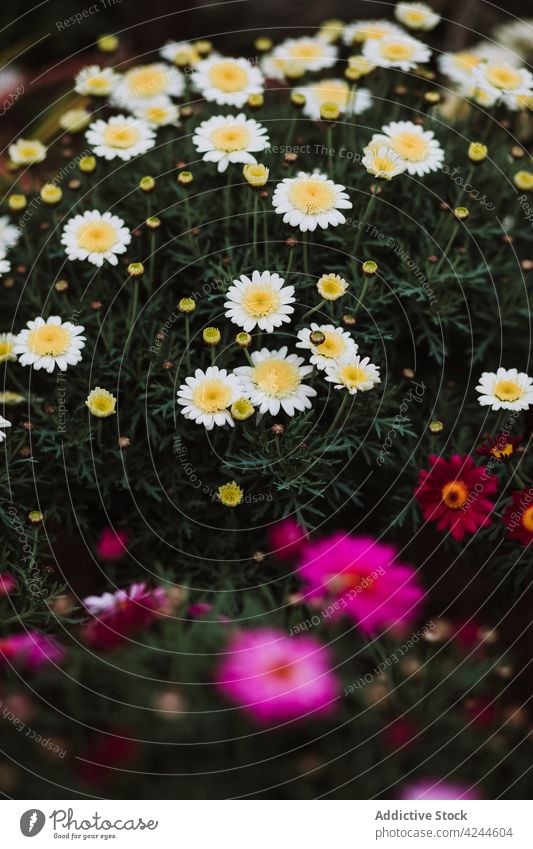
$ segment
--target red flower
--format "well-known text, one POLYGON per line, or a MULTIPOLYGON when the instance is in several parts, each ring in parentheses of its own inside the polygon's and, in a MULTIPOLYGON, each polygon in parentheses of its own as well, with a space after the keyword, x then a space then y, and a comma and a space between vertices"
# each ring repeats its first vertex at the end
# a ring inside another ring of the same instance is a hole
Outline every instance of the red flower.
POLYGON ((152 623, 158 616, 168 609, 168 601, 165 591, 160 586, 150 590, 144 583, 137 583, 113 593, 105 593, 100 597, 92 596, 85 599, 84 604, 93 617, 84 628, 85 638, 90 645, 99 650, 111 650, 119 646, 152 623))
POLYGON ((492 457, 504 461, 510 459, 516 452, 518 446, 522 440, 522 436, 511 437, 500 432, 496 437, 486 436, 484 442, 476 450, 478 454, 485 456, 492 457))
POLYGON ((507 507, 504 516, 504 520, 507 530, 508 536, 512 539, 518 540, 525 546, 529 544, 533 539, 533 485, 520 491, 512 493, 512 501, 507 507))
POLYGON ((467 534, 471 534, 491 523, 490 514, 494 505, 488 496, 495 494, 497 487, 497 479, 489 475, 484 467, 476 467, 473 460, 470 456, 453 455, 449 461, 431 454, 428 461, 432 464, 430 470, 420 470, 419 485, 414 492, 422 510, 424 520, 435 522, 438 530, 443 531, 449 528, 454 539, 461 540, 467 534))

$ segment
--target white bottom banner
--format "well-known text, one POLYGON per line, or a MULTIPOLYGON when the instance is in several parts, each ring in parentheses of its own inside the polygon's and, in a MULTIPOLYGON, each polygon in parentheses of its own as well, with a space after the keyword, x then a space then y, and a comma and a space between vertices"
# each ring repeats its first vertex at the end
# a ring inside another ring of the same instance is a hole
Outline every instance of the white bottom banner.
POLYGON ((2 845, 9 848, 29 845, 28 841, 35 838, 34 848, 62 845, 66 841, 84 844, 130 847, 157 847, 163 849, 185 845, 190 849, 213 846, 230 849, 271 849, 274 841, 283 849, 293 846, 321 849, 337 839, 343 848, 367 849, 371 846, 422 849, 445 847, 486 849, 532 849, 533 835, 529 802, 513 801, 424 802, 368 801, 158 801, 144 800, 36 801, 31 803, 5 800, 2 807, 2 845))

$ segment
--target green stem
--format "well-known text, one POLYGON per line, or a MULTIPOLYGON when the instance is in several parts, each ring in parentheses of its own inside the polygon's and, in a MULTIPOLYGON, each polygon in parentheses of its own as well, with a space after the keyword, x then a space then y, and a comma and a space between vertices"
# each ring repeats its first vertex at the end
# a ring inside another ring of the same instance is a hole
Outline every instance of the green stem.
POLYGON ((372 191, 363 216, 359 223, 357 231, 353 245, 351 254, 353 258, 357 258, 358 251, 364 228, 370 217, 376 198, 376 194, 372 191))
POLYGON ((436 266, 432 279, 434 279, 437 277, 445 259, 446 259, 449 252, 457 235, 459 228, 459 222, 455 222, 452 229, 449 239, 439 261, 436 266))
POLYGON ((189 373, 191 368, 190 355, 190 329, 189 316, 187 313, 185 316, 185 348, 186 358, 187 372, 189 373))
POLYGON ((257 245, 258 223, 258 210, 259 196, 257 190, 254 195, 253 214, 253 248, 254 266, 257 267, 257 245))
POLYGON ((340 406, 334 419, 327 431, 325 437, 326 438, 332 433, 340 420, 347 403, 349 395, 347 389, 344 393, 344 396, 340 406))
POLYGON ((130 329, 134 327, 135 322, 137 314, 139 293, 139 278, 133 278, 133 290, 131 306, 130 321, 130 329))
POLYGON ((325 300, 321 300, 320 302, 309 310, 302 316, 301 321, 303 321, 306 319, 315 312, 319 310, 324 306, 326 302, 325 300))

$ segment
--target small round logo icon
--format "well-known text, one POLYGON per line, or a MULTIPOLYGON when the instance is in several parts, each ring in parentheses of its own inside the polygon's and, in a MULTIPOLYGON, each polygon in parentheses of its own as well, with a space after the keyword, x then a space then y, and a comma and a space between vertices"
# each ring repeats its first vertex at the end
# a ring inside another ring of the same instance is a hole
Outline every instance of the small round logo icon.
POLYGON ((23 813, 20 819, 20 828, 23 835, 27 837, 33 837, 40 833, 44 826, 46 821, 45 815, 41 810, 35 809, 30 809, 23 813))

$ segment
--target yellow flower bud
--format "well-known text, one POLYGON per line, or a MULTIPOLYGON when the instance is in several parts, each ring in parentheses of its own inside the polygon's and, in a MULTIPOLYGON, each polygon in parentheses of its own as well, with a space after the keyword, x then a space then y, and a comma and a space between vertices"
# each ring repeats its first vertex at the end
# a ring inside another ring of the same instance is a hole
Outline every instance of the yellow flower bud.
POLYGON ((145 176, 140 179, 139 184, 140 189, 145 192, 149 192, 153 191, 156 185, 156 182, 154 178, 150 176, 145 176))
POLYGON ((144 265, 140 262, 133 262, 128 265, 127 269, 129 277, 141 277, 144 273, 144 265))
POLYGON ((533 190, 533 173, 525 170, 519 170, 514 176, 513 181, 516 186, 523 191, 529 191, 533 190))
POLYGON ((333 103, 327 102, 322 104, 320 108, 320 116, 322 120, 329 121, 335 121, 339 119, 340 113, 339 107, 333 103))
POLYGON ((97 40, 97 45, 100 51, 105 53, 109 53, 113 52, 118 48, 119 44, 119 38, 115 35, 111 35, 108 34, 100 36, 97 40))
POLYGON ((79 166, 80 170, 84 173, 91 173, 95 171, 97 164, 97 159, 93 156, 86 156, 81 158, 79 162, 79 166))
POLYGON ((248 398, 240 398, 231 405, 230 411, 233 418, 238 421, 245 421, 254 414, 254 408, 248 398))
POLYGON ((107 390, 97 386, 88 394, 85 404, 88 408, 91 414, 98 418, 106 418, 116 413, 116 399, 114 395, 107 390))
POLYGON ((267 183, 269 175, 269 169, 265 166, 261 164, 248 164, 243 167, 243 176, 248 183, 255 188, 263 187, 267 183))
POLYGON ((221 338, 221 334, 219 329, 215 327, 209 327, 204 329, 202 335, 204 343, 209 346, 215 346, 220 343, 221 338))
POLYGON ((196 302, 191 298, 182 298, 178 303, 178 307, 179 311, 185 314, 189 314, 194 312, 196 308, 196 302))
POLYGON ((14 194, 9 196, 8 201, 8 205, 10 209, 15 212, 19 212, 25 209, 27 202, 25 195, 21 194, 14 194))
POLYGON ((63 193, 60 187, 52 183, 47 183, 42 186, 40 192, 40 196, 44 203, 52 205, 59 203, 63 195, 63 193))
POLYGON ((231 507, 236 507, 242 502, 244 493, 240 486, 235 481, 229 482, 231 483, 224 484, 218 487, 218 496, 220 501, 224 506, 231 507))
POLYGON ((474 142, 469 145, 468 152, 468 157, 470 161, 475 163, 479 163, 483 161, 487 158, 488 152, 487 146, 478 142, 474 142))

